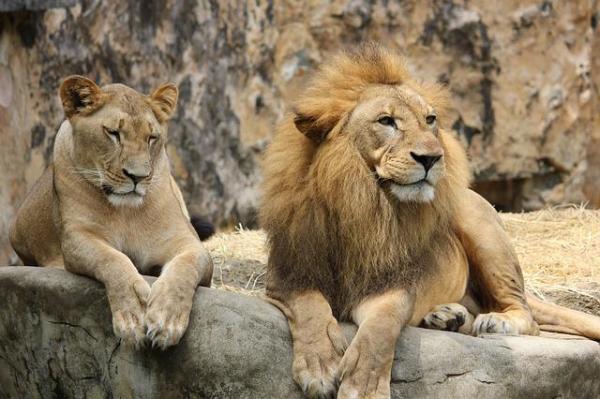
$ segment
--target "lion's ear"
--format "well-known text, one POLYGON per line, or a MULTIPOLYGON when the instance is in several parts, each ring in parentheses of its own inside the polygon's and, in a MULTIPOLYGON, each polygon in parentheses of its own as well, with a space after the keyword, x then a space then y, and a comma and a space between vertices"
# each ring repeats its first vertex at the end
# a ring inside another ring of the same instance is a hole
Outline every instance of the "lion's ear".
POLYGON ((161 123, 171 118, 172 115, 176 107, 178 98, 178 89, 173 83, 165 83, 157 88, 150 97, 151 103, 155 114, 157 118, 161 123))
POLYGON ((77 114, 87 115, 95 111, 103 105, 105 97, 100 87, 91 80, 85 77, 77 75, 73 75, 66 78, 60 85, 59 92, 65 114, 68 119, 77 114))
POLYGON ((299 131, 312 140, 317 143, 324 141, 328 134, 335 126, 335 122, 321 118, 317 118, 296 112, 294 119, 294 124, 299 131))

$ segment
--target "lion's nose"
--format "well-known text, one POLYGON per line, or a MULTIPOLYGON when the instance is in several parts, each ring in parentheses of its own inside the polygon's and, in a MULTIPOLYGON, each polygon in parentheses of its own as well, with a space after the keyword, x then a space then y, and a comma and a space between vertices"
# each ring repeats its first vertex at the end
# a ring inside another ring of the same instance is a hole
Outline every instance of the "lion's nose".
POLYGON ((424 168, 426 172, 440 159, 441 159, 442 155, 420 155, 413 152, 410 152, 410 154, 415 161, 421 164, 424 168))
POLYGON ((126 169, 122 169, 123 173, 132 180, 134 184, 136 184, 140 181, 148 177, 149 176, 148 174, 144 174, 136 173, 126 169))

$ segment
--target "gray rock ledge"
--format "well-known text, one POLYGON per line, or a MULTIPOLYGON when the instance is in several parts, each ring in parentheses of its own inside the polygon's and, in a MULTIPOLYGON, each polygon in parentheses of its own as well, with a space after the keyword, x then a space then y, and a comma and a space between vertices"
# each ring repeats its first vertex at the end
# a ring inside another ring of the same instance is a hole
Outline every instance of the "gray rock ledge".
MULTIPOLYGON (((171 398, 190 397, 213 398, 302 398, 291 377, 291 343, 286 320, 277 309, 259 299, 214 289, 198 289, 188 331, 180 345, 162 352, 148 349, 136 352, 121 345, 112 333, 108 304, 101 283, 60 270, 25 267, 0 267, 0 398, 26 397, 31 398, 171 398)), ((510 337, 489 335, 481 338, 408 327, 398 344, 393 374, 392 392, 394 398, 600 398, 600 343, 567 336, 553 337, 510 337)), ((348 335, 355 333, 353 326, 346 326, 348 335)))

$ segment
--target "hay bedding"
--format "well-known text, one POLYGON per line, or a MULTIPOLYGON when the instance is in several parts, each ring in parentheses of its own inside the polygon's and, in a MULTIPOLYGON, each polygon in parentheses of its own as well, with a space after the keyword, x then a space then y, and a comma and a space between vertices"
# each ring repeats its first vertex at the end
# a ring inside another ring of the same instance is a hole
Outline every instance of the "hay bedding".
MULTIPOLYGON (((500 214, 512 239, 522 267, 528 289, 545 298, 566 306, 588 311, 600 315, 600 210, 588 210, 578 207, 563 207, 522 214, 500 214)), ((254 295, 260 294, 264 289, 267 256, 264 233, 260 231, 248 230, 238 227, 235 232, 218 234, 205 243, 214 260, 214 268, 213 287, 254 295)))

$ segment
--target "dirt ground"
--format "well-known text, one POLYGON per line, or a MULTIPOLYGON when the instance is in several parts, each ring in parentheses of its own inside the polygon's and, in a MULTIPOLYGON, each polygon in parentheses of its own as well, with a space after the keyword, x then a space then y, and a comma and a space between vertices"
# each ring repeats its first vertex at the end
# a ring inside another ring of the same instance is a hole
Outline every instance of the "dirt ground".
MULTIPOLYGON (((567 306, 600 315, 600 210, 587 210, 576 207, 566 207, 521 214, 501 214, 502 219, 512 240, 521 263, 528 290, 545 299, 567 306)), ((259 294, 264 291, 267 254, 265 236, 262 231, 248 230, 239 227, 234 232, 218 234, 205 243, 213 258, 214 266, 213 287, 254 295, 259 294)))

